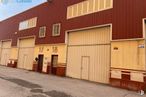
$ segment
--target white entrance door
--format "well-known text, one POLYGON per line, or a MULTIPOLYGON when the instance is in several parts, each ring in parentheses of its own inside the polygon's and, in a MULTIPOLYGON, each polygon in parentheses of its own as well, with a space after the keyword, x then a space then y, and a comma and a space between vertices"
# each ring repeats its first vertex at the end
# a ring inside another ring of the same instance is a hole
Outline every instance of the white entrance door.
POLYGON ((85 80, 89 80, 89 69, 90 61, 90 57, 88 56, 82 56, 81 62, 82 60, 81 65, 81 78, 85 80))

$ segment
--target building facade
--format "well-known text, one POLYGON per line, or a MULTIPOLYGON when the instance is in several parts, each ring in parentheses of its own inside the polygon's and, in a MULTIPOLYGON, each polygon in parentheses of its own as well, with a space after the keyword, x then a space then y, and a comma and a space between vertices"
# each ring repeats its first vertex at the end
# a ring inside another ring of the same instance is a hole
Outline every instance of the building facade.
POLYGON ((146 43, 146 15, 145 11, 146 7, 146 0, 138 0, 88 0, 52 0, 51 2, 47 2, 24 12, 10 18, 6 20, 0 22, 0 64, 3 65, 20 68, 22 69, 33 70, 40 72, 49 73, 62 76, 65 76, 81 79, 107 84, 111 84, 113 86, 125 88, 135 90, 144 90, 146 87, 146 51, 145 47, 146 43))

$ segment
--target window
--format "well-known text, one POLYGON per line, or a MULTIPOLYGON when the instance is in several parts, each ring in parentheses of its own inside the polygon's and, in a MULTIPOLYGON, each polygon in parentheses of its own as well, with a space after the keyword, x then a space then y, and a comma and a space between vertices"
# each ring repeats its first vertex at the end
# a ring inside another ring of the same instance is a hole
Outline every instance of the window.
POLYGON ((112 4, 112 0, 105 0, 106 4, 105 3, 105 8, 109 8, 113 5, 110 4, 112 4))
POLYGON ((67 11, 67 19, 68 19, 81 16, 84 15, 97 12, 99 11, 106 10, 112 8, 113 8, 113 0, 85 0, 79 3, 75 4, 74 4, 70 6, 68 6, 67 11))
POLYGON ((37 18, 33 18, 29 20, 28 21, 28 28, 31 28, 36 27, 37 18))
MULTIPOLYGON (((94 9, 94 4, 95 2, 92 0, 90 0, 88 1, 89 5, 88 10, 89 8, 88 12, 89 10, 89 13, 93 13, 94 9)), ((96 2, 96 6, 97 4, 98 6, 98 2, 96 2)), ((98 0, 96 0, 96 1, 97 1, 98 0)))
POLYGON ((31 28, 36 27, 37 21, 37 17, 33 18, 32 18, 28 20, 20 22, 19 25, 19 30, 23 30, 31 28))
POLYGON ((99 5, 99 10, 104 10, 105 5, 104 7, 105 4, 105 0, 99 0, 99 1, 98 5, 99 3, 98 7, 99 5))
POLYGON ((53 24, 53 30, 52 28, 53 32, 52 30, 52 36, 59 36, 60 34, 61 24, 59 23, 57 24, 53 24))
POLYGON ((73 15, 73 7, 71 6, 69 6, 67 10, 67 17, 72 17, 73 15))
MULTIPOLYGON (((95 11, 99 11, 99 0, 95 0, 95 4, 94 8, 96 9, 94 9, 95 11)), ((93 4, 94 6, 94 1, 93 4)))
POLYGON ((22 30, 27 29, 28 21, 23 21, 25 22, 21 22, 19 25, 19 30, 22 30))
POLYGON ((41 38, 45 37, 46 31, 46 26, 42 26, 44 27, 40 27, 39 32, 39 38, 41 38))
POLYGON ((88 13, 88 4, 89 2, 88 1, 84 1, 82 6, 83 8, 83 13, 86 14, 88 13))
POLYGON ((78 6, 77 3, 74 7, 73 12, 73 16, 77 16, 78 12, 78 6))
POLYGON ((78 11, 77 16, 81 16, 83 13, 83 9, 82 11, 83 7, 83 3, 76 4, 78 5, 78 11))

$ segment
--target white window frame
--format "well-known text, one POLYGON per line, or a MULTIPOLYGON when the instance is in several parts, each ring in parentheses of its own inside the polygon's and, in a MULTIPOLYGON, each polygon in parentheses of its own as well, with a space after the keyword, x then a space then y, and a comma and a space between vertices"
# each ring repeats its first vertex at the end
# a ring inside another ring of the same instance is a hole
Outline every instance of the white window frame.
POLYGON ((61 28, 61 23, 55 23, 57 24, 53 24, 52 31, 52 36, 60 36, 61 28), (59 30, 58 34, 55 34, 54 31, 56 30, 54 30, 56 25, 59 25, 59 30))
POLYGON ((19 30, 23 30, 27 29, 28 23, 28 21, 22 21, 24 22, 20 22, 19 25, 19 30))
MULTIPOLYGON (((113 8, 113 3, 115 2, 113 0, 111 0, 111 6, 106 8, 106 0, 104 0, 104 8, 103 9, 99 9, 100 6, 99 6, 100 5, 100 2, 101 0, 98 1, 98 10, 95 10, 95 0, 93 0, 94 4, 93 4, 93 12, 89 12, 89 4, 88 4, 89 2, 87 2, 88 0, 86 0, 76 4, 74 4, 67 7, 67 10, 69 10, 68 8, 73 8, 70 10, 72 12, 72 16, 69 16, 67 15, 67 19, 75 18, 76 17, 84 16, 84 15, 91 14, 91 13, 100 12, 100 11, 108 10, 108 9, 112 9, 113 8), (81 15, 73 16, 73 12, 74 12, 74 6, 76 6, 76 5, 79 6, 79 4, 82 4, 82 10, 81 10, 82 13, 81 15), (87 2, 87 10, 88 12, 87 13, 83 13, 83 4, 84 2, 87 2)), ((103 1, 103 0, 102 1, 103 1)), ((69 12, 69 11, 68 11, 69 12)), ((67 14, 68 14, 68 13, 67 14)))
POLYGON ((39 38, 43 38, 47 36, 46 35, 47 27, 45 26, 41 26, 39 29, 39 38), (41 32, 42 34, 41 29, 44 29, 44 33, 42 37, 41 32))
POLYGON ((28 29, 33 28, 37 26, 37 17, 35 17, 21 22, 19 24, 19 31, 25 30, 28 29), (29 21, 31 20, 34 19, 33 24, 34 22, 34 25, 30 27, 29 26, 29 21), (24 27, 25 22, 26 24, 24 27), (24 23, 24 24, 23 25, 23 23, 24 23))

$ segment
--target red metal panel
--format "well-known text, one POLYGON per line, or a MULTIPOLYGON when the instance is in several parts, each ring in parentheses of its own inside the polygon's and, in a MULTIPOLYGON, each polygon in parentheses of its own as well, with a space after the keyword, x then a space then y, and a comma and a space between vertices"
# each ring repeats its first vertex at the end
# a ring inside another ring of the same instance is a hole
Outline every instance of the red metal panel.
POLYGON ((146 17, 145 11, 146 7, 146 1, 144 0, 138 1, 140 0, 116 0, 114 1, 113 18, 113 39, 121 39, 138 38, 142 38, 143 34, 142 36, 142 18, 146 17))
POLYGON ((65 35, 64 34, 65 30, 63 26, 61 29, 61 35, 57 37, 52 37, 52 25, 59 22, 63 24, 65 22, 66 18, 66 6, 67 6, 65 2, 60 1, 56 0, 52 0, 55 1, 51 3, 47 3, 41 4, 41 5, 26 11, 1 22, 0 25, 0 40, 11 39, 13 39, 13 41, 12 45, 15 46, 16 46, 17 42, 17 39, 20 37, 31 36, 35 35, 36 37, 36 44, 41 44, 41 43, 45 44, 50 43, 64 43, 65 38, 64 40, 65 35), (37 27, 21 31, 18 31, 19 25, 20 22, 34 17, 38 17, 38 20, 37 27), (41 39, 39 38, 38 37, 39 27, 44 25, 47 26, 47 30, 46 37, 41 39), (15 32, 18 32, 18 34, 15 34, 15 32))
POLYGON ((20 37, 30 36, 35 35, 36 37, 36 44, 43 44, 64 43, 65 41, 65 31, 75 29, 87 27, 94 26, 111 23, 113 24, 113 29, 112 36, 113 34, 113 39, 121 39, 138 38, 142 38, 142 18, 146 18, 146 11, 145 13, 146 5, 146 0, 114 0, 114 8, 112 9, 107 10, 90 14, 67 20, 66 18, 67 10, 67 6, 80 2, 85 0, 53 0, 53 2, 51 3, 45 3, 19 14, 1 22, 0 23, 0 40, 10 39, 14 39, 13 40, 12 46, 16 46, 17 42, 17 39, 20 37), (37 27, 31 29, 20 31, 18 31, 19 22, 29 19, 34 17, 38 17, 38 20, 37 27), (61 35, 56 37, 52 37, 52 26, 54 23, 58 23, 59 21, 61 24, 61 35), (38 38, 39 27, 44 25, 47 26, 47 30, 46 37, 42 39, 38 38), (19 32, 16 35, 15 32, 19 32))

